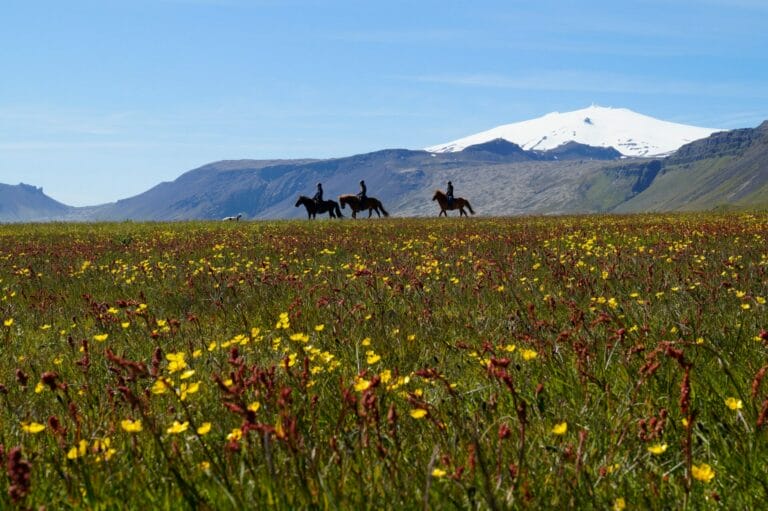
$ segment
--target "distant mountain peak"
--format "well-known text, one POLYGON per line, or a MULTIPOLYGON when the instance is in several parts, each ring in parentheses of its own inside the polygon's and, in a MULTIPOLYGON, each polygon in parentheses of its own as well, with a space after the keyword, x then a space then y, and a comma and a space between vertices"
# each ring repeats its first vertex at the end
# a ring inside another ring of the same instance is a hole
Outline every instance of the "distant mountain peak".
POLYGON ((645 157, 656 157, 670 154, 685 144, 708 136, 713 133, 722 130, 692 126, 664 121, 623 108, 615 108, 592 105, 586 108, 570 112, 553 112, 535 119, 504 125, 450 142, 426 148, 429 152, 437 153, 461 151, 467 147, 485 143, 499 138, 516 144, 526 150, 546 151, 570 142, 575 142, 593 147, 614 148, 624 156, 645 157))
POLYGON ((526 151, 518 145, 503 138, 496 138, 489 141, 468 146, 462 150, 466 152, 480 152, 482 151, 502 155, 520 154, 526 151))

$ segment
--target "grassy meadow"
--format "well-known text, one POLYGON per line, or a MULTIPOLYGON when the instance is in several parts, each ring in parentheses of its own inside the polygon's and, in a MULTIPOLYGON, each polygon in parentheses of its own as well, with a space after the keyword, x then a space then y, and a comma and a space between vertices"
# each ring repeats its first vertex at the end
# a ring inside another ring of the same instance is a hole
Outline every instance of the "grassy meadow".
POLYGON ((545 509, 756 509, 768 502, 768 275, 768 215, 617 216, 449 220, 421 219, 212 223, 0 225, 0 508, 97 509, 545 509))

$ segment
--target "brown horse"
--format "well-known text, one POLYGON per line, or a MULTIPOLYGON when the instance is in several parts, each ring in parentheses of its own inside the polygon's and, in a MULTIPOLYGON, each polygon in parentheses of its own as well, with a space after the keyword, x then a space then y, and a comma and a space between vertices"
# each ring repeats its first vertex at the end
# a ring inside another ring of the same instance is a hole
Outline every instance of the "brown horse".
POLYGON ((475 213, 472 209, 469 202, 465 199, 460 197, 454 198, 453 201, 449 204, 448 196, 440 190, 436 190, 432 199, 433 201, 437 200, 440 206, 441 210, 438 216, 445 215, 447 218, 447 210, 454 210, 458 209, 460 213, 460 216, 468 216, 464 209, 466 207, 474 215, 475 213))
POLYGON ((313 199, 303 195, 300 195, 294 207, 302 205, 306 208, 309 220, 315 218, 317 213, 324 213, 328 212, 331 218, 344 218, 339 208, 339 204, 332 200, 323 201, 319 204, 313 199))
POLYGON ((356 195, 340 195, 339 200, 342 209, 344 209, 345 205, 349 205, 352 210, 352 217, 356 219, 356 212, 368 210, 369 214, 368 218, 372 217, 372 212, 376 212, 380 218, 382 213, 386 218, 390 215, 384 208, 381 202, 377 199, 372 197, 368 197, 363 201, 356 195))

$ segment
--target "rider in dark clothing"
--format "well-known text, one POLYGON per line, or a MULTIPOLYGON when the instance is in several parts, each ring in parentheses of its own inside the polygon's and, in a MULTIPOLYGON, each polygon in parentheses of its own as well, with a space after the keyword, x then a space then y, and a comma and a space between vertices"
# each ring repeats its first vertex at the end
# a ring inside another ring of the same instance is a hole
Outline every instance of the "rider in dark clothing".
POLYGON ((448 181, 446 195, 448 200, 448 204, 451 205, 454 200, 454 191, 453 186, 451 181, 448 181))
POLYGON ((367 189, 364 180, 360 181, 361 190, 358 194, 359 200, 364 201, 367 197, 367 189))
POLYGON ((313 200, 317 203, 321 203, 323 200, 323 193, 322 184, 318 182, 317 187, 317 191, 315 195, 313 196, 313 200))

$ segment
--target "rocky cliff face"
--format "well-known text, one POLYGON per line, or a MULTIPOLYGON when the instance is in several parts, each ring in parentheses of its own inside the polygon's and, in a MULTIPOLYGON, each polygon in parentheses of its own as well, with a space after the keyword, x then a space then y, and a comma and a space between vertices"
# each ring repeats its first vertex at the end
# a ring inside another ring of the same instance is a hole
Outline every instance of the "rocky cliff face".
POLYGON ((763 123, 757 128, 749 128, 715 133, 709 137, 684 145, 664 162, 669 166, 688 163, 709 158, 716 158, 741 154, 755 142, 768 135, 768 121, 763 123))

